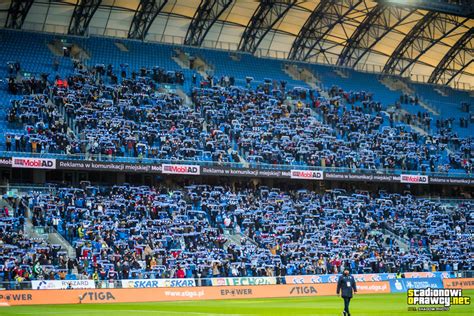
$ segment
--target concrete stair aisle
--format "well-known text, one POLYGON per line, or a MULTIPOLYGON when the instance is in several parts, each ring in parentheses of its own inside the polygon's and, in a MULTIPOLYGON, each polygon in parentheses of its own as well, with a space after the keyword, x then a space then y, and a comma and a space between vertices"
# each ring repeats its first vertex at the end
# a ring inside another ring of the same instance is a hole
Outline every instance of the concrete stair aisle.
POLYGON ((236 152, 238 157, 239 157, 240 163, 244 168, 248 168, 249 167, 249 163, 246 160, 237 150, 233 148, 229 148, 227 152, 229 155, 233 153, 234 152, 236 152))
POLYGON ((384 238, 389 237, 394 240, 394 244, 398 244, 398 246, 405 251, 409 251, 410 247, 410 242, 406 239, 397 235, 391 231, 387 229, 383 229, 384 238))
POLYGON ((251 243, 255 245, 257 245, 255 241, 240 233, 235 233, 234 229, 225 229, 224 231, 224 235, 227 239, 226 244, 225 242, 224 247, 228 247, 231 243, 238 246, 242 246, 242 237, 246 237, 246 241, 251 243))
POLYGON ((429 112, 436 116, 440 116, 440 115, 439 111, 434 108, 428 103, 421 99, 419 101, 419 105, 429 112))
POLYGON ((54 40, 46 44, 48 48, 52 54, 58 57, 64 57, 63 47, 66 46, 70 49, 70 58, 79 60, 84 61, 82 60, 90 59, 90 53, 86 51, 83 47, 76 43, 67 42, 63 42, 59 40, 54 40))
POLYGON ((176 94, 183 99, 185 105, 190 106, 192 105, 191 99, 185 92, 182 87, 178 87, 177 89, 176 87, 176 94))
MULTIPOLYGON (((425 136, 429 135, 430 133, 413 122, 411 124, 407 124, 400 119, 403 118, 406 114, 410 114, 410 113, 403 109, 397 110, 393 107, 390 107, 390 108, 386 110, 391 111, 397 111, 399 114, 394 116, 394 122, 403 124, 410 127, 413 131, 425 136)), ((446 149, 449 154, 453 153, 451 152, 453 151, 449 148, 446 149)))
POLYGON ((129 52, 129 49, 128 48, 124 43, 120 42, 114 42, 114 44, 120 51, 125 52, 129 52))
MULTIPOLYGON (((32 223, 32 214, 31 210, 27 207, 26 214, 27 214, 24 227, 24 234, 29 237, 35 239, 41 239, 51 244, 55 244, 60 245, 62 249, 66 251, 69 257, 74 258, 76 257, 76 253, 74 248, 56 231, 52 228, 38 227, 34 227, 32 223)), ((11 210, 15 209, 17 205, 13 206, 4 199, 0 199, 0 208, 8 207, 11 210)), ((20 199, 16 201, 20 204, 20 199)))
POLYGON ((283 71, 295 80, 301 80, 300 78, 300 74, 296 65, 290 64, 284 64, 283 67, 283 71))
MULTIPOLYGON (((440 116, 440 112, 428 102, 421 97, 420 96, 418 103, 419 105, 427 111, 436 116, 440 116)), ((410 88, 408 84, 403 81, 400 82, 404 83, 410 90, 408 91, 412 91, 414 90, 410 88)), ((416 94, 416 92, 415 92, 411 94, 416 94)))
MULTIPOLYGON (((67 252, 67 257, 75 259, 76 257, 76 251, 61 235, 51 228, 47 227, 46 229, 43 227, 35 227, 33 226, 30 218, 28 218, 25 225, 25 233, 32 238, 41 239, 53 245, 60 245, 62 250, 67 252)), ((72 273, 77 275, 78 273, 77 267, 73 267, 72 273)))
POLYGON ((229 53, 229 57, 234 61, 238 61, 237 62, 241 60, 241 58, 239 54, 234 53, 230 52, 232 53, 229 53))
MULTIPOLYGON (((390 77, 388 76, 383 76, 379 81, 385 86, 392 91, 399 91, 404 94, 411 95, 415 95, 416 93, 408 84, 399 78, 390 77)), ((427 111, 431 113, 432 115, 439 116, 440 114, 436 109, 426 102, 420 98, 418 104, 427 111)))
POLYGON ((185 52, 178 48, 174 49, 175 55, 171 58, 183 69, 191 69, 191 62, 193 59, 193 65, 192 69, 199 73, 203 78, 207 77, 207 74, 211 74, 214 72, 214 68, 209 64, 205 60, 198 56, 192 56, 188 53, 185 52))
POLYGON ((437 87, 432 90, 436 91, 439 94, 444 97, 447 97, 448 95, 449 94, 440 87, 437 87))
POLYGON ((26 215, 27 213, 25 224, 25 234, 33 238, 38 238, 42 239, 51 244, 56 244, 61 246, 62 250, 66 251, 70 258, 76 258, 76 252, 74 248, 69 242, 52 227, 37 227, 33 226, 32 219, 32 213, 31 211, 27 206, 26 211, 26 215))
POLYGON ((395 78, 387 76, 383 76, 378 80, 391 91, 400 91, 404 93, 404 94, 413 95, 414 93, 413 89, 412 89, 404 82, 398 78, 395 78))
POLYGON ((52 229, 48 231, 48 234, 47 241, 51 243, 52 244, 57 244, 61 245, 61 248, 65 249, 65 250, 70 258, 76 258, 76 252, 75 250, 69 242, 65 240, 63 236, 59 234, 56 230, 52 229))
POLYGON ((227 240, 224 246, 227 247, 232 244, 239 246, 241 246, 241 237, 239 233, 239 235, 235 234, 233 234, 225 233, 224 235, 227 240))
POLYGON ((402 109, 396 110, 394 106, 393 106, 389 108, 388 107, 387 112, 395 111, 394 120, 394 122, 399 123, 405 124, 406 125, 413 129, 414 131, 423 135, 428 135, 428 132, 421 128, 417 125, 412 122, 412 124, 406 124, 402 119, 406 114, 413 115, 404 109, 402 109))
POLYGON ((293 64, 284 64, 283 69, 283 71, 293 79, 296 80, 304 81, 306 83, 311 87, 316 90, 322 90, 322 83, 320 79, 312 72, 306 68, 302 67, 299 67, 293 64))
POLYGON ((348 77, 349 79, 349 74, 345 71, 344 70, 344 69, 335 68, 334 70, 333 68, 333 72, 337 74, 339 77, 347 79, 348 77))

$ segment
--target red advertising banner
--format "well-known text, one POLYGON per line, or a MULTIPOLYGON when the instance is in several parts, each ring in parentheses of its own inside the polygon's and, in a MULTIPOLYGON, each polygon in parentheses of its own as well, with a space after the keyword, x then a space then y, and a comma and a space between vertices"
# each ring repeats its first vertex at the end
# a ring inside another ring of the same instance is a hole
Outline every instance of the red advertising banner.
POLYGON ((403 183, 423 184, 428 184, 429 179, 428 176, 422 175, 417 175, 401 174, 400 177, 400 182, 403 183))
POLYGON ((294 179, 300 179, 319 180, 323 180, 323 172, 321 171, 307 170, 291 170, 290 175, 291 178, 294 179))
POLYGON ((474 278, 455 278, 449 279, 442 279, 444 288, 453 288, 470 289, 474 289, 474 278))
POLYGON ((162 173, 165 174, 173 174, 194 175, 199 175, 200 173, 200 166, 198 165, 190 165, 170 164, 163 164, 162 167, 162 173))
POLYGON ((23 168, 44 169, 56 169, 56 159, 35 158, 21 157, 12 157, 11 166, 14 168, 23 168))
MULTIPOLYGON (((148 288, 126 289, 100 289, 46 290, 34 290, 0 291, 0 305, 25 305, 58 304, 115 303, 136 302, 177 301, 188 300, 230 299, 247 298, 269 298, 303 296, 324 296, 336 294, 336 284, 285 285, 238 286, 228 286, 173 288, 148 288)), ((359 293, 390 293, 389 282, 358 282, 359 293)))

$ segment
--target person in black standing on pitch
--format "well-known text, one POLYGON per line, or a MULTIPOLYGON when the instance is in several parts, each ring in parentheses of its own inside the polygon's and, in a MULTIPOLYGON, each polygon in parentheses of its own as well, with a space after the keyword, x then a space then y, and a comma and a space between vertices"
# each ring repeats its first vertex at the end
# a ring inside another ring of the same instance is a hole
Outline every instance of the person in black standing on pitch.
POLYGON ((343 275, 340 276, 338 280, 337 289, 337 294, 338 296, 341 292, 341 297, 343 298, 344 302, 344 308, 343 315, 346 316, 350 316, 349 307, 350 300, 352 299, 353 295, 353 293, 357 293, 357 289, 355 280, 353 276, 349 275, 349 271, 350 270, 346 269, 343 271, 343 275))

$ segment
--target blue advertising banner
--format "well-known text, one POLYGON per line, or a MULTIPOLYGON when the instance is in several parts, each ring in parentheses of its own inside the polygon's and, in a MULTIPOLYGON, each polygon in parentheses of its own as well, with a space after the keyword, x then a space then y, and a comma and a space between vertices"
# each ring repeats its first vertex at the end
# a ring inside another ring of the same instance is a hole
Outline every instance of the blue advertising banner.
POLYGON ((192 287, 196 286, 194 279, 185 278, 187 279, 142 279, 122 280, 122 288, 147 288, 170 287, 192 287))
MULTIPOLYGON (((327 274, 325 275, 299 275, 293 276, 293 275, 285 277, 286 284, 306 284, 329 283, 336 283, 340 275, 341 274, 327 274)), ((396 279, 396 273, 380 273, 378 274, 353 274, 353 276, 357 282, 368 282, 387 281, 396 279)), ((452 272, 404 272, 405 279, 415 279, 442 278, 440 279, 453 277, 452 272)))
POLYGON ((399 279, 393 279, 389 281, 392 294, 393 293, 402 293, 407 292, 408 289, 421 289, 425 288, 442 289, 443 285, 441 278, 436 277, 434 278, 421 278, 399 279))

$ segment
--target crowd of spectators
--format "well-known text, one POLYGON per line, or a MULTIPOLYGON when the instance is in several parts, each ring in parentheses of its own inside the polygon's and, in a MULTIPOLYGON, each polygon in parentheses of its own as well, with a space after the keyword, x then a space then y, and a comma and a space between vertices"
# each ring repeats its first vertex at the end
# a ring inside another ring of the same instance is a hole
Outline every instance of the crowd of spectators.
POLYGON ((32 95, 19 100, 11 100, 11 107, 7 116, 7 120, 11 123, 18 122, 25 128, 26 134, 6 134, 6 150, 9 151, 39 153, 60 153, 64 152, 69 144, 74 141, 74 134, 69 131, 62 115, 56 106, 50 102, 48 96, 42 95, 32 95))
MULTIPOLYGON (((433 120, 428 114, 408 115, 402 120, 405 124, 395 126, 393 116, 389 116, 380 102, 376 102, 372 94, 365 91, 347 91, 335 86, 328 90, 327 98, 312 90, 295 88, 291 89, 269 80, 255 88, 244 88, 230 84, 230 77, 223 76, 219 86, 195 87, 191 93, 192 105, 185 104, 182 98, 161 88, 160 83, 169 81, 172 74, 157 66, 151 69, 143 68, 128 79, 126 67, 122 67, 122 81, 113 80, 114 71, 110 66, 98 65, 90 71, 83 69, 63 80, 59 79, 46 89, 50 94, 29 96, 13 101, 8 116, 8 121, 23 124, 27 134, 6 136, 8 151, 13 149, 13 140, 19 139, 20 146, 15 146, 13 150, 49 153, 81 154, 86 159, 124 157, 149 158, 167 160, 193 160, 223 162, 241 162, 242 158, 251 164, 290 165, 359 169, 392 169, 415 171, 448 172, 452 169, 463 169, 468 173, 472 171, 472 138, 458 138, 449 122, 437 121, 437 133, 420 134, 409 127, 413 120, 425 125, 433 120)), ((184 79, 177 71, 172 73, 178 77, 184 79)), ((418 102, 407 99, 402 102, 418 102)))
POLYGON ((139 80, 123 80, 121 85, 111 86, 96 86, 94 90, 89 92, 86 88, 92 77, 72 77, 71 82, 74 93, 70 94, 65 98, 61 96, 61 91, 56 92, 55 103, 66 107, 68 114, 74 118, 76 128, 85 147, 79 151, 94 154, 106 154, 110 156, 124 156, 166 159, 228 161, 229 144, 225 135, 217 131, 207 130, 203 124, 203 120, 189 107, 183 104, 183 100, 176 95, 169 93, 161 93, 152 85, 150 80, 143 78, 139 80), (87 102, 80 102, 79 96, 89 98, 87 102))
POLYGON ((314 102, 289 101, 267 94, 260 90, 234 88, 201 89, 196 87, 193 92, 193 102, 206 120, 207 126, 225 131, 237 145, 241 156, 252 163, 284 164, 357 169, 395 169, 440 172, 448 172, 452 167, 463 168, 467 172, 471 172, 471 159, 472 138, 464 139, 458 137, 450 130, 445 130, 433 135, 424 135, 411 130, 405 125, 389 126, 381 104, 374 101, 371 94, 364 92, 347 92, 335 87, 330 90, 329 99, 317 97, 314 102), (449 155, 458 157, 458 162, 453 165, 449 155), (463 159, 466 163, 458 163, 463 159))
POLYGON ((230 143, 227 136, 218 130, 207 130, 201 117, 190 107, 184 105, 181 98, 171 93, 162 93, 154 81, 147 77, 140 77, 135 80, 124 79, 120 84, 97 84, 97 75, 90 73, 77 74, 69 77, 63 86, 56 85, 52 89, 52 100, 43 95, 29 96, 21 100, 14 100, 8 115, 8 121, 24 124, 27 135, 6 135, 7 143, 12 143, 12 139, 20 138, 25 146, 7 146, 7 150, 49 153, 84 154, 86 159, 100 154, 104 159, 119 156, 145 158, 195 160, 232 161, 234 156, 230 151, 230 143), (70 122, 69 126, 64 122, 70 122))
POLYGON ((66 251, 56 244, 51 244, 40 238, 29 237, 25 231, 26 209, 22 203, 16 207, 6 206, 1 210, 0 214, 0 286, 4 288, 10 284, 14 284, 18 285, 22 282, 39 279, 56 280, 63 280, 68 278, 68 273, 72 274, 72 269, 68 269, 75 260, 68 257, 66 251))
MULTIPOLYGON (((178 84, 183 85, 185 80, 183 71, 175 71, 167 70, 161 67, 157 66, 150 68, 143 66, 139 69, 130 71, 128 64, 121 64, 119 73, 122 80, 128 77, 134 80, 141 78, 147 78, 156 83, 178 84)), ((112 64, 105 65, 103 64, 96 64, 91 70, 90 74, 96 76, 104 82, 107 78, 111 84, 119 84, 119 78, 116 73, 112 64)), ((74 68, 79 68, 82 64, 76 63, 74 68)), ((87 70, 82 72, 87 74, 87 70)))
POLYGON ((16 77, 9 77, 8 82, 8 92, 14 95, 21 95, 40 94, 44 93, 48 91, 48 87, 47 74, 43 74, 38 78, 34 76, 35 75, 20 78, 16 77))
POLYGON ((29 203, 33 210, 33 222, 37 225, 51 225, 75 246, 77 257, 77 268, 81 278, 118 279, 151 278, 179 278, 183 277, 202 278, 222 276, 282 276, 289 275, 338 273, 347 266, 355 273, 460 270, 473 268, 472 231, 472 202, 450 205, 400 194, 356 192, 351 193, 344 190, 329 190, 321 194, 309 190, 289 191, 261 186, 257 188, 198 185, 191 185, 184 188, 117 186, 107 188, 88 185, 81 188, 58 188, 55 194, 36 194, 31 197, 29 203), (243 236, 241 246, 228 242, 224 233, 228 230, 243 236))
MULTIPOLYGON (((33 223, 40 225, 53 225, 75 246, 78 260, 78 273, 89 278, 95 273, 99 274, 100 279, 167 277, 178 277, 178 270, 186 270, 186 276, 194 276, 198 273, 203 277, 222 275, 230 262, 227 260, 232 247, 224 249, 226 240, 217 224, 222 220, 218 218, 209 218, 209 214, 200 209, 201 195, 195 197, 193 205, 185 200, 185 190, 174 191, 164 188, 155 189, 147 187, 116 186, 105 190, 94 187, 88 187, 84 189, 72 188, 59 189, 56 195, 42 194, 34 197, 31 202, 33 207, 33 223)), ((198 189, 211 194, 224 194, 223 190, 208 192, 204 186, 198 189)), ((256 246, 251 244, 242 248, 251 254, 256 246)))
MULTIPOLYGON (((383 192, 376 194, 370 194, 366 192, 350 193, 340 190, 328 190, 324 195, 302 189, 296 192, 283 192, 277 189, 260 189, 260 202, 257 197, 258 212, 255 207, 246 208, 238 217, 238 221, 260 245, 265 246, 280 255, 283 263, 302 274, 337 273, 343 267, 350 267, 352 271, 361 273, 376 272, 453 270, 453 266, 469 268, 474 262, 472 258, 473 249, 469 242, 472 237, 472 229, 469 225, 473 205, 469 203, 462 205, 450 206, 424 199, 417 199, 410 195, 390 194, 383 192), (406 249, 389 235, 384 234, 384 230, 390 230, 397 236, 410 242, 410 247, 406 249)), ((250 201, 255 198, 250 195, 250 201)))

